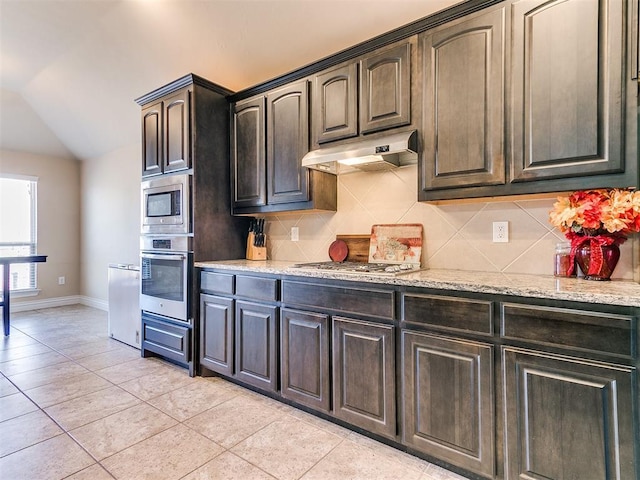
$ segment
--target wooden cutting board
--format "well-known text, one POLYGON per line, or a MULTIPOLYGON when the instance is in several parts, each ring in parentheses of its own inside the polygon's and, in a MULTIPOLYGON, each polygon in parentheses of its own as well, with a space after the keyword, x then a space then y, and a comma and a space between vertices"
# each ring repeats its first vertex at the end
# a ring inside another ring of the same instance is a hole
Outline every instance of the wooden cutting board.
POLYGON ((346 261, 367 263, 369 256, 369 249, 370 235, 366 234, 362 235, 357 235, 336 235, 336 240, 342 240, 348 245, 348 254, 346 258, 346 261))
POLYGON ((423 226, 420 224, 386 224, 382 225, 373 225, 370 240, 370 248, 368 261, 373 263, 408 264, 420 265, 421 261, 422 241, 423 243, 422 234, 423 226))

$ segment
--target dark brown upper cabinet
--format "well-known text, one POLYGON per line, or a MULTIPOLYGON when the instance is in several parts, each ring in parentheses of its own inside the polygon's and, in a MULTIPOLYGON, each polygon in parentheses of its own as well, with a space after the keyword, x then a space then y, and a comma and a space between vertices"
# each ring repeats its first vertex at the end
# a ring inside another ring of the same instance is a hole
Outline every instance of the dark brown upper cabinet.
POLYGON ((315 143, 323 143, 353 137, 358 134, 357 82, 357 63, 349 63, 329 70, 316 75, 313 81, 312 123, 313 123, 315 143))
POLYGON ((637 32, 630 1, 624 0, 584 1, 580 0, 516 0, 457 19, 421 34, 419 46, 422 66, 424 146, 419 162, 419 201, 545 193, 581 189, 638 186, 637 135, 637 85, 634 81, 634 52, 626 45, 635 45, 637 32))
POLYGON ((580 176, 623 171, 625 162, 624 127, 624 87, 623 76, 625 64, 624 49, 625 41, 623 25, 625 2, 621 0, 597 1, 575 1, 521 0, 512 4, 511 106, 512 122, 511 146, 513 182, 528 181, 550 178, 580 176))
POLYGON ((359 135, 411 124, 411 66, 412 44, 415 48, 415 37, 389 47, 379 49, 354 61, 348 62, 321 72, 315 75, 313 81, 312 110, 312 147, 329 142, 355 137, 359 135))
POLYGON ((143 108, 142 113, 142 176, 149 176, 191 168, 190 141, 190 92, 188 88, 177 92, 152 105, 143 108))
POLYGON ((267 200, 269 204, 289 203, 309 200, 309 170, 301 167, 301 159, 309 150, 308 82, 301 81, 267 94, 267 117, 268 121, 267 132, 267 200))
POLYGON ((337 185, 335 176, 321 172, 310 171, 300 165, 302 158, 309 150, 309 105, 307 80, 301 80, 258 96, 241 101, 232 106, 231 139, 231 176, 233 196, 232 208, 234 214, 248 214, 311 209, 336 211, 337 185))
POLYGON ((239 102, 232 106, 231 139, 231 176, 233 197, 232 202, 232 208, 254 207, 266 205, 266 161, 265 138, 265 99, 262 95, 239 102))
POLYGON ((162 124, 162 107, 163 103, 161 101, 142 109, 142 176, 147 176, 161 174, 163 169, 162 124))
POLYGON ((436 189, 480 185, 505 184, 504 133, 504 70, 505 66, 504 35, 505 12, 503 7, 468 17, 426 32, 420 36, 420 46, 423 76, 423 121, 424 147, 421 180, 423 189, 436 189))
POLYGON ((407 42, 394 48, 370 55, 360 61, 360 133, 368 133, 409 124, 411 120, 410 112, 411 92, 411 44, 407 42))

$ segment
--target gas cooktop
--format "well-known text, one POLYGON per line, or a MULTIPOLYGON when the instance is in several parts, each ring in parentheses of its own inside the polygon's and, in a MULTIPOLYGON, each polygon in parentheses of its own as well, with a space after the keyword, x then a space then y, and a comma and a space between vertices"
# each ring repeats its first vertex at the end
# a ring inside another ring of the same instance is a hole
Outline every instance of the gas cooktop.
POLYGON ((296 264, 291 267, 306 271, 332 271, 351 274, 370 274, 392 276, 415 272, 420 270, 420 266, 416 264, 396 264, 374 263, 348 262, 334 262, 329 261, 325 262, 316 262, 296 264))

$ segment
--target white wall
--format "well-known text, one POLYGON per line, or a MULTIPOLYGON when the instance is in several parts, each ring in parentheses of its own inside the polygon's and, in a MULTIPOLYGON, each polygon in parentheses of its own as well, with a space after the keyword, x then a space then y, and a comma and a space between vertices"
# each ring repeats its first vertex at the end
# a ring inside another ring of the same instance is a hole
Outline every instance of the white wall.
POLYGON ((47 262, 37 265, 38 288, 42 291, 35 297, 12 297, 12 305, 18 309, 20 303, 29 302, 39 303, 46 300, 67 297, 77 297, 80 293, 80 257, 81 253, 80 236, 80 163, 76 160, 4 150, 0 150, 0 173, 18 174, 38 177, 37 204, 37 221, 38 253, 48 255, 47 262), (58 285, 58 276, 65 276, 65 285, 58 285))
POLYGON ((81 268, 81 293, 85 298, 102 303, 106 307, 108 296, 108 263, 123 263, 139 265, 140 199, 140 155, 140 144, 134 144, 114 151, 102 157, 82 162, 81 175, 81 239, 82 243, 81 268))

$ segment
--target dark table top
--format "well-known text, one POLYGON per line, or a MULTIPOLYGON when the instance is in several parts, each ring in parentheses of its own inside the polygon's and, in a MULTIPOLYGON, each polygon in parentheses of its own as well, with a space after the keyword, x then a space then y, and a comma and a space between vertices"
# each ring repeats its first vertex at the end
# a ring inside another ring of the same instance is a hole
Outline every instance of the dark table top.
POLYGON ((4 265, 18 263, 37 263, 46 262, 47 255, 27 255, 23 256, 0 256, 0 264, 4 265))

